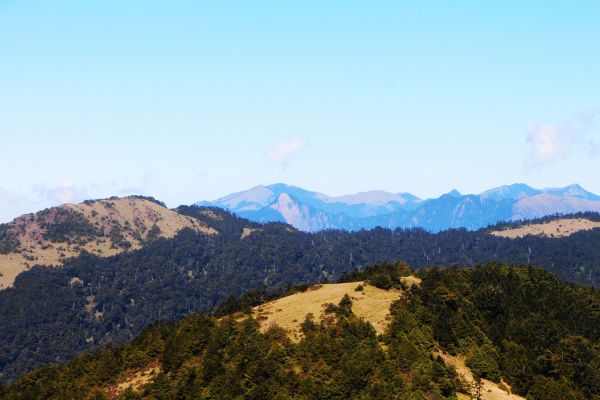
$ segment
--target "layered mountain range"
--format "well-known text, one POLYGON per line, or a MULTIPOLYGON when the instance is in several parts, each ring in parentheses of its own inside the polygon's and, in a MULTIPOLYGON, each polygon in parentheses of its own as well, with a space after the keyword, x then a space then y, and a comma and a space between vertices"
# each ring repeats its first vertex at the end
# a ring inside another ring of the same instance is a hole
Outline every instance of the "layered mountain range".
POLYGON ((241 217, 257 222, 285 222, 301 230, 311 232, 329 229, 341 229, 351 231, 381 227, 393 229, 418 227, 435 232, 451 228, 479 229, 503 221, 514 221, 538 218, 556 214, 568 214, 591 211, 600 213, 600 197, 576 184, 561 188, 537 189, 521 183, 494 188, 481 193, 464 195, 454 190, 437 198, 421 199, 409 193, 393 193, 382 191, 372 191, 335 197, 280 183, 267 186, 259 185, 248 190, 231 194, 213 201, 199 201, 195 206, 212 206, 222 208, 235 213, 241 217))
POLYGON ((215 307, 256 288, 278 290, 289 285, 335 281, 345 274, 364 269, 370 265, 391 260, 404 260, 416 270, 441 265, 468 267, 489 262, 540 266, 566 281, 600 287, 599 214, 592 213, 548 218, 523 224, 509 223, 477 231, 451 230, 434 233, 419 229, 377 229, 352 232, 331 230, 315 233, 304 232, 284 223, 261 224, 244 219, 220 208, 182 206, 171 210, 155 199, 136 196, 125 198, 111 198, 61 206, 22 216, 7 224, 0 224, 0 318, 0 381, 11 381, 38 366, 72 359, 82 352, 113 344, 124 344, 154 321, 179 319, 196 311, 211 312, 215 307))

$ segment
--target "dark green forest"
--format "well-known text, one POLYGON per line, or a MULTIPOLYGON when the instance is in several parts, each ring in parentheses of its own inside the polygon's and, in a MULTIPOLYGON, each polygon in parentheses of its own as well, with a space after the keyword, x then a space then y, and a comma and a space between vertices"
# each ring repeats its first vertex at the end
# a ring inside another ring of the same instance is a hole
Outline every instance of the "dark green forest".
POLYGON ((13 287, 0 292, 0 369, 3 381, 9 381, 42 365, 70 360, 81 352, 90 351, 108 344, 123 345, 155 320, 177 320, 198 311, 210 313, 221 303, 255 288, 277 290, 292 285, 337 280, 342 274, 363 269, 366 265, 402 259, 417 269, 439 265, 473 266, 479 263, 495 262, 538 265, 554 273, 563 280, 595 285, 600 282, 600 230, 582 232, 560 239, 533 237, 513 240, 491 236, 484 231, 453 230, 432 234, 419 229, 393 231, 382 229, 356 232, 328 231, 312 234, 300 232, 284 224, 255 224, 221 210, 181 206, 177 211, 202 220, 219 231, 218 235, 208 236, 184 229, 175 238, 154 240, 142 249, 104 258, 86 254, 66 262, 64 267, 54 269, 38 266, 18 276, 13 287), (256 230, 242 240, 242 232, 244 227, 256 230))
POLYGON ((0 254, 7 254, 16 250, 19 246, 19 242, 14 236, 11 232, 11 228, 9 224, 0 224, 0 254))
MULTIPOLYGON (((302 324, 303 340, 292 343, 282 329, 274 326, 264 333, 259 332, 257 322, 250 318, 220 318, 197 313, 176 322, 156 322, 123 347, 109 347, 77 358, 67 364, 46 366, 19 379, 3 390, 2 398, 13 400, 46 399, 104 399, 125 372, 159 364, 162 368, 152 381, 138 392, 128 390, 119 395, 118 399, 383 399, 453 399, 457 392, 468 392, 454 369, 432 353, 441 348, 452 354, 464 354, 475 375, 495 381, 503 379, 511 385, 514 392, 538 400, 573 399, 600 399, 600 294, 593 289, 561 282, 550 273, 531 266, 511 267, 499 264, 488 264, 469 269, 447 268, 424 269, 418 273, 423 283, 408 290, 403 298, 392 305, 390 326, 384 334, 377 336, 372 326, 352 315, 352 300, 346 297, 330 310, 336 317, 331 321, 318 323, 308 315, 302 324)), ((385 264, 343 275, 344 281, 358 279, 390 287, 402 287, 399 277, 408 272, 404 264, 385 264)))

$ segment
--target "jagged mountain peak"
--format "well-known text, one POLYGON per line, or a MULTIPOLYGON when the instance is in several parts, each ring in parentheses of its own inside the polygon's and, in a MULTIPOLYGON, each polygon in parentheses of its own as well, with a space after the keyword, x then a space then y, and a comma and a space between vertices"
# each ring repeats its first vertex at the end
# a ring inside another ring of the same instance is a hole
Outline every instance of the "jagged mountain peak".
POLYGON ((442 197, 446 196, 449 197, 455 197, 457 198, 462 196, 462 194, 456 189, 454 189, 442 196, 442 197))
POLYGON ((568 196, 588 200, 593 200, 595 201, 600 200, 600 196, 594 194, 586 190, 578 184, 573 184, 560 188, 548 188, 542 189, 543 193, 560 196, 568 196))
POLYGON ((500 186, 483 192, 479 195, 483 198, 496 200, 511 199, 519 199, 523 197, 529 196, 540 193, 540 191, 529 186, 523 183, 514 183, 516 184, 506 185, 500 186))

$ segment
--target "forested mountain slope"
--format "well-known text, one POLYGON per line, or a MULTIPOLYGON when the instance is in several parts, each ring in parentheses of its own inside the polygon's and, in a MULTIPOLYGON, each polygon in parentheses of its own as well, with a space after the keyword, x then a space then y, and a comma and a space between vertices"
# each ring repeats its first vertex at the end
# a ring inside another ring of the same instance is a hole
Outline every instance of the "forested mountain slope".
POLYGON ((209 311, 232 296, 236 297, 251 289, 263 286, 272 289, 291 284, 336 280, 343 273, 361 269, 366 265, 392 260, 404 260, 418 269, 429 266, 456 264, 466 266, 493 261, 538 265, 557 274, 562 279, 593 285, 600 283, 600 229, 580 232, 564 238, 528 237, 517 239, 495 237, 485 231, 473 232, 454 230, 433 234, 420 230, 376 230, 354 232, 328 231, 312 234, 300 232, 285 224, 257 224, 234 216, 220 209, 182 207, 176 210, 181 215, 188 216, 218 232, 210 235, 191 229, 184 229, 171 239, 158 239, 137 250, 105 258, 86 253, 68 261, 60 268, 34 267, 18 276, 13 287, 0 292, 0 368, 3 380, 10 380, 43 364, 69 360, 82 351, 88 351, 109 343, 125 343, 153 321, 178 319, 197 311, 209 311))
MULTIPOLYGON (((507 399, 510 391, 534 400, 590 400, 600 399, 600 294, 592 289, 561 282, 549 273, 534 267, 514 267, 492 264, 469 269, 428 269, 419 273, 420 283, 408 288, 401 278, 409 272, 403 264, 385 264, 343 276, 343 280, 357 287, 337 304, 325 304, 324 317, 318 320, 309 315, 301 316, 299 306, 300 336, 298 341, 290 340, 288 331, 275 325, 261 331, 259 322, 251 317, 252 295, 238 302, 238 314, 223 318, 195 314, 175 323, 156 323, 146 329, 134 340, 122 348, 109 347, 60 366, 47 366, 22 378, 3 390, 2 397, 9 400, 41 399, 280 399, 455 399, 461 393, 476 394, 480 379, 494 383, 507 399), (355 300, 365 282, 389 290, 404 290, 403 294, 391 307, 387 326, 379 336, 372 325, 354 315, 355 300), (475 385, 467 385, 453 366, 443 360, 464 359, 475 378, 475 385)), ((491 398, 483 391, 482 399, 491 398)))
POLYGON ((193 218, 186 217, 170 210, 163 204, 151 198, 136 196, 125 198, 116 198, 89 201, 79 204, 68 204, 44 210, 34 214, 26 214, 6 224, 0 224, 0 290, 13 284, 15 277, 35 264, 50 265, 61 265, 69 258, 77 256, 83 252, 87 252, 103 257, 114 255, 124 251, 138 249, 150 242, 162 237, 171 238, 184 227, 208 234, 215 234, 214 230, 193 218))

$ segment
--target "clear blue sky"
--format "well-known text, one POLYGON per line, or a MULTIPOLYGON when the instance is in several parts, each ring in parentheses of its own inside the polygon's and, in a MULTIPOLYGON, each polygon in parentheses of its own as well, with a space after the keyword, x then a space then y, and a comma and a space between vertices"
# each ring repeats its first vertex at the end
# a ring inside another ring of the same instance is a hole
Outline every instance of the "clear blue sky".
POLYGON ((468 194, 506 183, 523 182, 540 187, 580 183, 591 191, 600 192, 600 50, 600 1, 426 1, 74 1, 0 1, 0 220, 7 220, 20 213, 66 201, 136 192, 155 196, 171 206, 213 198, 263 183, 285 182, 334 195, 374 189, 411 192, 420 197, 435 197, 454 188, 468 194))

